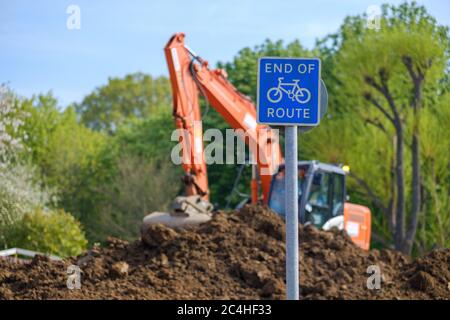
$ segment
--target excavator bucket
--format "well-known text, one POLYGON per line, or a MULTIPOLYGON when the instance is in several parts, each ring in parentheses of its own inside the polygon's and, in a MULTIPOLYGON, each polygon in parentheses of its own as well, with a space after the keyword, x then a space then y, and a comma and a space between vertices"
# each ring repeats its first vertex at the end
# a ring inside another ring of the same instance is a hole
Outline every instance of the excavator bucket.
POLYGON ((170 212, 154 212, 147 215, 143 218, 143 222, 141 226, 141 234, 145 234, 146 230, 151 226, 157 224, 162 224, 171 228, 177 229, 178 228, 184 228, 206 222, 210 220, 212 216, 212 212, 213 208, 212 204, 197 195, 191 196, 182 196, 176 197, 172 205, 172 208, 170 212))

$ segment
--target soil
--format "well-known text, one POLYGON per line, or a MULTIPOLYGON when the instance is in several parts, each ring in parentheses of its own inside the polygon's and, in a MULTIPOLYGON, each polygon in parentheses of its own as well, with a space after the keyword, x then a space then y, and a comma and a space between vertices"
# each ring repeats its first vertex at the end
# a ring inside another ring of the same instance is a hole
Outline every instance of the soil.
MULTIPOLYGON (((0 299, 283 299, 285 292, 284 278, 285 266, 284 221, 264 206, 247 206, 238 212, 217 212, 212 220, 193 229, 176 231, 160 225, 152 226, 144 236, 146 243, 139 241, 131 243, 111 238, 106 246, 93 248, 81 256, 54 262, 43 256, 37 256, 28 264, 0 259, 0 299), (71 265, 78 265, 81 271, 81 289, 67 289, 68 274, 66 269, 71 265)), ((364 251, 354 245, 346 234, 338 231, 324 232, 310 226, 300 226, 300 291, 302 299, 450 299, 450 249, 435 250, 413 262, 397 252, 386 250, 364 251), (380 289, 367 289, 370 266, 381 271, 380 289)))

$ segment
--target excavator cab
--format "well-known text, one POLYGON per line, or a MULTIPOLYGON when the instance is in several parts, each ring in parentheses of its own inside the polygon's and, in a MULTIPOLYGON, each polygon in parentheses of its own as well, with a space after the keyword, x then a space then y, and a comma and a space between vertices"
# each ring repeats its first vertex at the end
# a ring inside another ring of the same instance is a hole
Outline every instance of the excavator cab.
MULTIPOLYGON (((305 225, 312 224, 321 229, 328 230, 332 228, 345 229, 355 243, 359 246, 365 249, 369 249, 370 239, 370 211, 365 207, 353 204, 345 203, 347 199, 345 185, 345 181, 346 171, 339 166, 321 163, 317 161, 300 161, 298 167, 298 196, 299 222, 305 225)), ((284 166, 280 166, 278 172, 273 176, 269 195, 268 204, 270 208, 283 217, 285 216, 285 170, 284 166)))
MULTIPOLYGON (((331 219, 343 215, 345 199, 345 173, 343 169, 339 167, 314 161, 299 162, 298 171, 298 193, 299 219, 302 224, 312 224, 321 229, 325 223, 331 219)), ((282 216, 285 216, 285 171, 284 166, 280 166, 279 170, 273 177, 270 191, 268 204, 273 210, 282 216)))

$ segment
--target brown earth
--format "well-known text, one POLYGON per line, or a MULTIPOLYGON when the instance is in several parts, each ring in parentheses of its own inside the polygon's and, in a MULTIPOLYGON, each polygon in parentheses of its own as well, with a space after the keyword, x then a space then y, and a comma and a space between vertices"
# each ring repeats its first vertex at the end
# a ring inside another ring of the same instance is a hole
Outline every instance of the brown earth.
MULTIPOLYGON (((35 257, 29 264, 18 264, 8 260, 0 260, 0 299, 261 299, 283 299, 285 290, 284 281, 285 268, 284 221, 265 207, 247 206, 239 212, 228 213, 218 212, 211 221, 191 230, 175 231, 162 226, 154 226, 145 236, 148 246, 139 241, 131 243, 112 238, 106 247, 95 247, 82 256, 54 262, 40 256, 35 257), (72 290, 67 289, 67 267, 73 263, 82 269, 81 288, 72 290)), ((413 262, 396 252, 384 250, 363 251, 354 245, 344 233, 320 231, 313 227, 299 227, 300 240, 300 275, 301 299, 450 299, 450 250, 437 250, 413 262), (381 273, 381 289, 367 290, 367 268, 372 265, 379 266, 381 273)))

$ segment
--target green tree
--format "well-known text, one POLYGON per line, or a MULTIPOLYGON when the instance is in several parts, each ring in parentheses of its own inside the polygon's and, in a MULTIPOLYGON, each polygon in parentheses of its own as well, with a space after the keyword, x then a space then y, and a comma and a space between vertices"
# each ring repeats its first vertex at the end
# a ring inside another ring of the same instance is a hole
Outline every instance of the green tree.
POLYGON ((25 109, 30 115, 25 122, 24 129, 28 138, 25 145, 31 150, 32 162, 39 167, 48 184, 59 188, 62 193, 70 193, 75 190, 70 189, 71 181, 78 176, 81 168, 91 165, 90 162, 106 141, 106 137, 102 134, 91 130, 78 122, 76 113, 72 107, 60 111, 57 105, 57 101, 51 93, 44 95, 39 95, 29 100, 24 101, 25 109))
POLYGON ((378 151, 386 155, 384 163, 390 163, 390 168, 378 168, 390 173, 386 189, 390 191, 387 197, 379 197, 371 186, 376 181, 365 172, 357 172, 361 177, 354 176, 376 205, 385 215, 389 228, 393 235, 396 248, 406 253, 411 253, 419 219, 420 212, 423 208, 422 195, 423 180, 420 145, 421 114, 425 108, 430 108, 441 93, 439 84, 445 76, 448 59, 448 28, 437 25, 436 21, 426 11, 424 7, 406 3, 397 7, 384 5, 380 31, 366 29, 364 16, 347 18, 338 34, 331 38, 332 47, 324 53, 334 53, 334 73, 336 81, 331 81, 331 91, 343 112, 355 112, 365 124, 378 130, 386 137, 385 146, 378 151), (405 159, 411 159, 408 164, 405 159))
POLYGON ((423 206, 419 222, 418 234, 416 238, 416 243, 419 254, 437 247, 450 247, 450 216, 448 213, 450 210, 450 203, 449 199, 450 189, 450 174, 448 167, 450 160, 450 134, 449 130, 442 130, 450 120, 450 94, 447 92, 439 97, 433 105, 423 109, 421 116, 421 160, 423 176, 423 186, 422 190, 423 206))
MULTIPOLYGON (((79 254, 85 247, 86 241, 77 221, 70 214, 60 211, 54 211, 50 209, 56 205, 54 188, 48 188, 42 179, 39 168, 30 160, 33 156, 33 151, 40 152, 37 147, 42 146, 44 142, 35 140, 38 132, 43 133, 35 127, 34 131, 29 128, 30 123, 37 124, 33 104, 34 98, 30 100, 19 99, 8 89, 2 86, 0 90, 0 218, 0 246, 5 247, 18 247, 66 256, 66 255, 79 254), (32 151, 30 146, 35 147, 32 151)), ((39 100, 46 105, 55 107, 55 100, 49 95, 42 95, 39 100)), ((46 124, 47 118, 41 118, 42 122, 37 127, 46 124)), ((50 136, 45 135, 48 141, 50 136)), ((40 138, 45 138, 41 134, 40 138)))
POLYGON ((109 174, 106 160, 100 159, 100 153, 108 142, 109 137, 102 133, 94 131, 79 123, 75 110, 71 107, 61 111, 58 107, 58 102, 51 93, 38 95, 21 101, 21 107, 28 115, 21 130, 27 138, 24 143, 27 151, 23 156, 23 161, 31 163, 36 169, 41 187, 53 189, 57 199, 57 206, 71 213, 85 225, 87 231, 93 231, 88 227, 88 223, 94 215, 97 205, 103 196, 98 192, 99 186, 106 181, 109 174))
POLYGON ((101 130, 111 133, 115 132, 118 127, 128 119, 135 118, 145 118, 155 111, 170 105, 171 99, 170 83, 166 77, 161 77, 153 78, 152 76, 141 73, 128 74, 123 78, 110 78, 107 84, 98 88, 93 92, 85 97, 81 103, 75 105, 75 109, 80 116, 83 123, 90 128, 96 130, 101 130))

